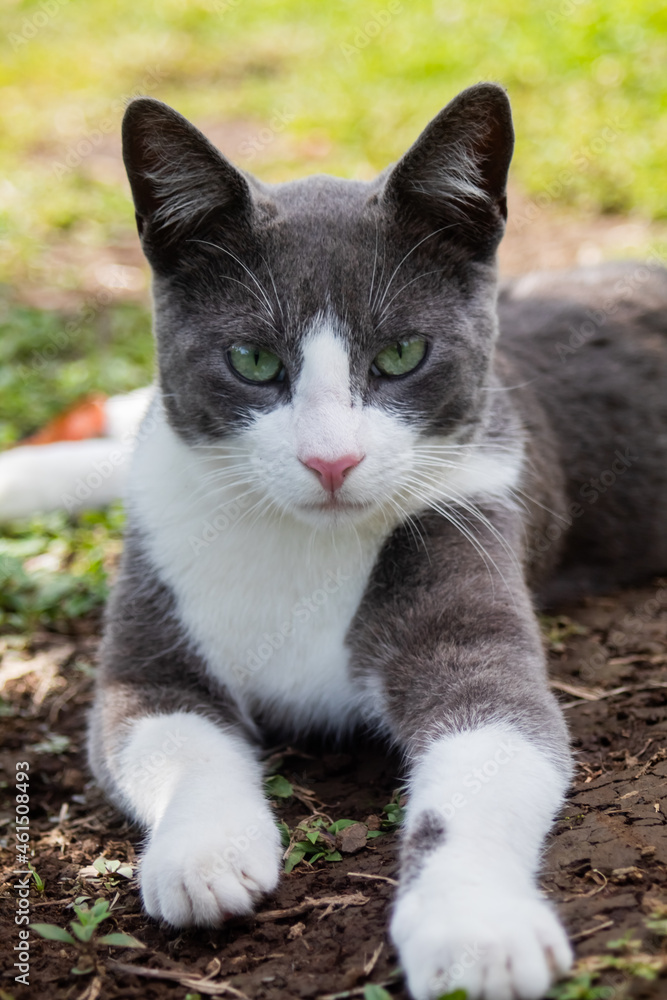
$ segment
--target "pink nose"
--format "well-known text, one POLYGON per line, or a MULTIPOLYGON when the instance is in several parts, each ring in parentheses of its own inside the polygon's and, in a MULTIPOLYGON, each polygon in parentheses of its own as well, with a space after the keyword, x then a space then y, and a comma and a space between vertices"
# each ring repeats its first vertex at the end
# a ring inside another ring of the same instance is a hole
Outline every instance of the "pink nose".
POLYGON ((341 487, 347 474, 363 460, 364 456, 348 454, 334 461, 330 461, 315 457, 304 459, 303 464, 310 468, 318 475, 325 490, 333 493, 341 487))

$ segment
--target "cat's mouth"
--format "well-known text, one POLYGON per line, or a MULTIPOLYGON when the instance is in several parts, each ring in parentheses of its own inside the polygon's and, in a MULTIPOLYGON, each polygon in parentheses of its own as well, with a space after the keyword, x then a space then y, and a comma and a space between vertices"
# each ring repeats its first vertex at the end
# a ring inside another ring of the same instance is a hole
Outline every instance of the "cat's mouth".
POLYGON ((357 502, 341 499, 334 495, 330 495, 325 499, 319 502, 305 505, 308 510, 313 511, 321 511, 326 512, 330 511, 339 512, 359 512, 367 510, 370 505, 366 502, 357 502))
POLYGON ((320 500, 301 503, 293 512, 299 519, 313 526, 324 528, 351 523, 358 523, 367 519, 372 513, 375 506, 372 502, 347 500, 330 495, 320 500))

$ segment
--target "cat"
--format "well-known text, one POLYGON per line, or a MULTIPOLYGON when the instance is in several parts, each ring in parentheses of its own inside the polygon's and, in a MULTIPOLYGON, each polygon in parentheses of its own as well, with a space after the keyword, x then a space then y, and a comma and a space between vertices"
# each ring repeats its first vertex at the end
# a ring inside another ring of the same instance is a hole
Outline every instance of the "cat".
POLYGON ((142 247, 152 268, 158 367, 155 392, 137 439, 127 494, 128 529, 119 576, 109 606, 88 741, 92 770, 113 801, 148 832, 139 874, 146 912, 174 927, 219 925, 232 915, 249 914, 278 883, 282 851, 278 829, 262 791, 261 740, 372 729, 405 754, 409 794, 402 839, 400 878, 390 929, 413 998, 427 1000, 464 988, 470 999, 539 998, 573 961, 567 935, 536 882, 545 837, 568 789, 572 768, 566 725, 549 685, 534 600, 625 582, 667 569, 667 492, 667 271, 628 263, 512 282, 498 291, 496 252, 506 221, 506 185, 514 138, 509 100, 500 85, 482 83, 465 90, 439 113, 399 162, 370 183, 321 176, 270 186, 235 168, 179 113, 151 98, 131 102, 123 122, 124 155, 142 247), (615 485, 591 487, 609 467, 615 485), (589 322, 594 335, 572 339, 589 322))

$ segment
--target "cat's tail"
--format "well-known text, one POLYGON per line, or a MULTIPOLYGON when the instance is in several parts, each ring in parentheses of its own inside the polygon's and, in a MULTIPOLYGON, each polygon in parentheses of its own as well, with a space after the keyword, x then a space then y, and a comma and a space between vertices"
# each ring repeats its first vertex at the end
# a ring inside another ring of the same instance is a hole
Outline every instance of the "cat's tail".
POLYGON ((154 392, 149 386, 121 396, 92 398, 59 416, 42 430, 17 446, 0 454, 0 522, 60 509, 71 511, 99 508, 122 496, 135 436, 154 392))

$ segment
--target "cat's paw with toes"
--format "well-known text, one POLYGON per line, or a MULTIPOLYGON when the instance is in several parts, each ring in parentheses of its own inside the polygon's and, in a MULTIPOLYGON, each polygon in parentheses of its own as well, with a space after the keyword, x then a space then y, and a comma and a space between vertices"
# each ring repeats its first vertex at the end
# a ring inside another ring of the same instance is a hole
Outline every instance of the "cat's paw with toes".
POLYGON ((142 859, 140 870, 142 896, 145 908, 152 918, 165 921, 175 927, 200 926, 218 926, 231 917, 249 914, 254 910, 261 898, 275 889, 279 877, 281 853, 280 834, 270 814, 260 822, 246 824, 210 822, 198 827, 192 823, 162 823, 155 832, 142 859))
POLYGON ((456 990, 466 990, 468 1000, 541 1000, 554 979, 568 971, 572 961, 571 947, 557 917, 549 905, 536 894, 513 894, 510 888, 490 891, 486 888, 437 892, 434 885, 407 890, 397 902, 391 928, 411 994, 417 1000, 432 1000, 456 990))

